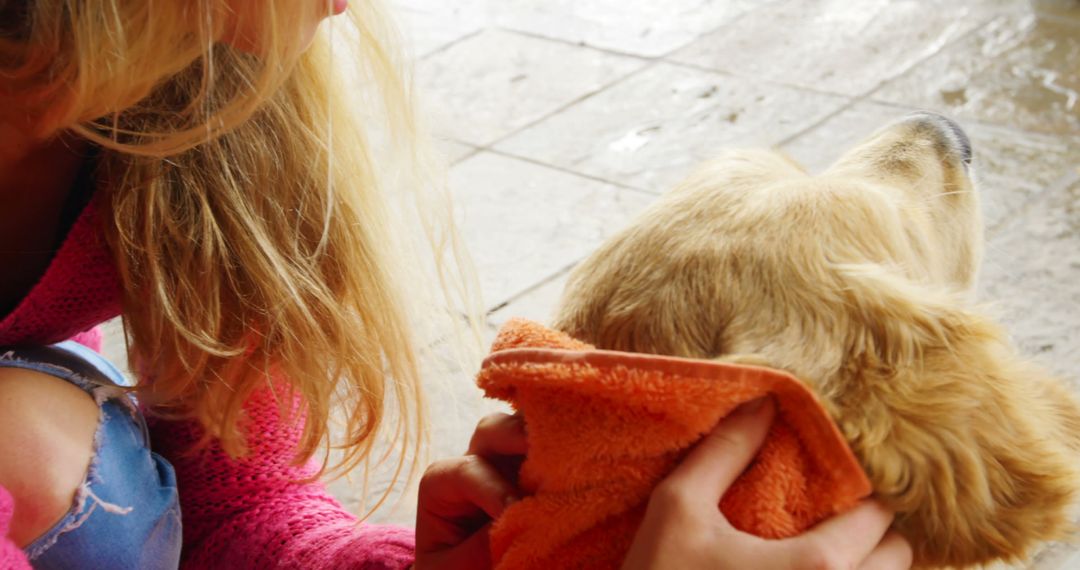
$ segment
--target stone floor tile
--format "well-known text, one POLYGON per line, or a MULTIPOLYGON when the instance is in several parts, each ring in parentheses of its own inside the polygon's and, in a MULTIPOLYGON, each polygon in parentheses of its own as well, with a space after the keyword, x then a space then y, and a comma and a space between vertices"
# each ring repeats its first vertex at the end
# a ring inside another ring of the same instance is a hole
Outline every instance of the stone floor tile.
POLYGON ((437 106, 432 111, 437 132, 441 135, 479 146, 486 145, 592 92, 641 67, 645 62, 590 49, 499 30, 486 30, 425 59, 419 66, 419 84, 426 100, 437 106))
POLYGON ((1075 181, 1069 187, 1057 189, 989 241, 981 279, 981 298, 997 306, 1008 330, 1027 353, 1036 355, 1040 362, 1080 388, 1080 288, 1077 283, 1080 272, 1080 182, 1075 181))
POLYGON ((652 199, 650 195, 609 185, 524 161, 487 152, 482 152, 456 165, 450 174, 450 183, 456 205, 459 209, 459 226, 476 265, 486 306, 495 307, 584 257, 652 199))
POLYGON ((1080 553, 1075 545, 1063 543, 1053 543, 1041 549, 1026 568, 1030 570, 1074 570, 1080 567, 1080 553))
POLYGON ((411 55, 416 58, 421 58, 479 31, 490 24, 481 2, 466 0, 457 0, 452 2, 425 0, 395 0, 395 14, 411 55))
MULTIPOLYGON (((1025 3, 1039 13, 1045 15, 1067 18, 1080 21, 1080 3, 1075 0, 1029 0, 1025 3)), ((1079 562, 1076 567, 1080 567, 1079 562)))
MULTIPOLYGON (((986 224, 991 230, 1008 220, 1034 196, 1066 174, 1071 168, 1080 163, 1080 138, 1043 135, 961 121, 972 141, 975 152, 975 171, 981 193, 986 224)), ((882 127, 914 110, 864 102, 846 109, 814 129, 785 144, 782 149, 812 172, 821 172, 845 152, 882 127)))
POLYGON ((992 123, 1055 134, 1080 133, 1080 22, 1018 14, 999 17, 986 27, 949 47, 923 64, 886 85, 873 95, 873 99, 934 109, 961 117, 970 117, 992 123))
POLYGON ((980 24, 983 13, 960 2, 937 3, 932 6, 925 2, 896 2, 892 0, 822 0, 818 1, 792 0, 773 4, 748 14, 732 26, 722 27, 672 55, 673 60, 755 78, 763 78, 809 88, 852 96, 864 94, 940 49, 944 45, 980 24))
POLYGON ((546 325, 550 325, 571 271, 567 269, 539 285, 534 289, 516 298, 503 307, 495 311, 488 316, 488 321, 494 328, 498 329, 510 319, 516 317, 523 318, 546 325))
POLYGON ((447 164, 453 164, 476 152, 478 149, 471 145, 448 139, 443 138, 435 140, 435 148, 440 153, 447 164))
POLYGON ((398 5, 403 15, 404 25, 418 46, 417 52, 422 55, 483 27, 496 27, 581 45, 646 57, 661 56, 690 42, 702 34, 712 30, 758 7, 779 0, 728 0, 721 3, 697 0, 565 0, 500 0, 496 2, 480 0, 398 0, 398 5))
POLYGON ((988 229, 994 232, 998 226, 1008 223, 1028 201, 1080 164, 1080 137, 1056 137, 987 126, 973 126, 968 129, 976 154, 976 175, 982 193, 988 229))
POLYGON ((718 27, 754 8, 775 0, 726 0, 722 3, 697 0, 605 0, 502 0, 493 4, 493 20, 501 26, 534 34, 635 55, 651 57, 661 56, 690 42, 702 34, 718 27))
POLYGON ((712 157, 723 147, 770 146, 823 118, 846 103, 843 98, 750 81, 720 74, 660 63, 496 145, 499 150, 632 187, 660 192, 686 176, 694 166, 712 157))

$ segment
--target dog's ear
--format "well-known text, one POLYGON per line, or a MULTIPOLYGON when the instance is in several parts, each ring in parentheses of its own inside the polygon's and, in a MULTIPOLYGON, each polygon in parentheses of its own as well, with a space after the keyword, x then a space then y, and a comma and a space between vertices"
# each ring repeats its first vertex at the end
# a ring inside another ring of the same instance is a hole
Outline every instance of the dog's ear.
POLYGON ((833 409, 838 423, 869 474, 879 497, 898 513, 895 527, 911 541, 920 565, 964 565, 1023 557, 1039 541, 1059 539, 1072 528, 1067 514, 1080 489, 1077 454, 1080 449, 1080 409, 1066 385, 1020 357, 999 327, 955 296, 896 279, 897 273, 869 265, 839 266, 852 323, 846 339, 850 356, 846 368, 828 385, 816 387, 833 409))

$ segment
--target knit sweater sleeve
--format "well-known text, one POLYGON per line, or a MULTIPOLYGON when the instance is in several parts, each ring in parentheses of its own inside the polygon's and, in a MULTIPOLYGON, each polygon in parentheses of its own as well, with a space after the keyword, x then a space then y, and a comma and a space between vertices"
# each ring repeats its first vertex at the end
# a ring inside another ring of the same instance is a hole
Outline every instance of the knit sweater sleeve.
POLYGON ((8 537, 14 509, 14 500, 8 491, 0 484, 0 568, 7 570, 31 570, 29 563, 22 550, 8 537))
POLYGON ((181 567, 193 569, 228 568, 293 569, 395 569, 408 567, 414 560, 414 531, 399 527, 361 524, 332 497, 320 482, 302 482, 316 471, 312 464, 297 466, 292 462, 303 424, 286 426, 279 421, 278 407, 268 392, 256 394, 246 405, 249 453, 241 459, 231 460, 216 443, 198 453, 190 453, 202 432, 194 422, 150 421, 154 450, 169 459, 176 471, 182 513, 184 542, 181 567))

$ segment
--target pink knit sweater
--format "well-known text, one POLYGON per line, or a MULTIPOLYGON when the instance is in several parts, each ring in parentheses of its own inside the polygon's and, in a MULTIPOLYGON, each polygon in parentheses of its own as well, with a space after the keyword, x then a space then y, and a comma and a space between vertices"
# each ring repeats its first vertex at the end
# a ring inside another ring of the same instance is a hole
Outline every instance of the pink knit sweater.
MULTIPOLYGON (((197 439, 200 428, 192 422, 150 422, 154 450, 171 461, 176 470, 182 513, 184 547, 180 567, 195 569, 224 568, 294 569, 359 568, 381 569, 409 567, 414 558, 413 530, 403 528, 360 524, 329 495, 321 484, 297 482, 312 474, 312 466, 297 467, 290 464, 303 425, 280 425, 276 404, 265 394, 259 394, 246 405, 250 421, 249 456, 242 460, 230 460, 216 445, 198 455, 184 454, 197 439)), ((119 313, 121 288, 112 261, 98 229, 96 198, 79 217, 44 275, 18 307, 0 322, 0 344, 56 342, 73 337, 89 345, 99 344, 100 336, 80 334, 119 313)), ((22 552, 7 538, 13 510, 11 495, 0 485, 0 570, 31 568, 22 552)))

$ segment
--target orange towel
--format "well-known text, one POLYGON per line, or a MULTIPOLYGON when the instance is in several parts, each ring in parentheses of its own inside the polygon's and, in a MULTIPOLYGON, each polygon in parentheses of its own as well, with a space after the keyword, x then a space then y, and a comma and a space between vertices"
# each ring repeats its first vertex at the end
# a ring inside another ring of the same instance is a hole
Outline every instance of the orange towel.
POLYGON ((776 421, 759 455, 721 501, 720 508, 735 527, 769 539, 792 536, 868 496, 872 488, 841 435, 813 394, 791 375, 772 369, 650 355, 596 350, 592 346, 525 320, 513 320, 504 326, 478 376, 478 384, 490 396, 508 401, 525 417, 530 450, 521 470, 521 486, 529 496, 509 507, 490 531, 493 560, 497 569, 618 568, 642 518, 651 490, 677 463, 684 453, 738 405, 771 392, 779 405, 776 421))

